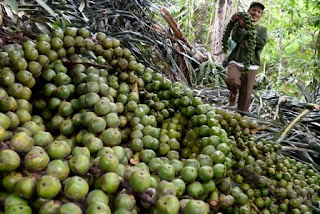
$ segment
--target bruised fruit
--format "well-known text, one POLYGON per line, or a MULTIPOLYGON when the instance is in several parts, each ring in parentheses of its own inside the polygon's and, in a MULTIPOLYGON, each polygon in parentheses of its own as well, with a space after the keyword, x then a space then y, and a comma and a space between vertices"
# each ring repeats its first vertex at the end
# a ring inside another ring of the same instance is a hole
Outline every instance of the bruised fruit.
POLYGON ((50 160, 49 156, 48 155, 42 147, 35 146, 25 155, 24 162, 26 169, 27 169, 32 172, 35 171, 40 171, 46 168, 50 160))

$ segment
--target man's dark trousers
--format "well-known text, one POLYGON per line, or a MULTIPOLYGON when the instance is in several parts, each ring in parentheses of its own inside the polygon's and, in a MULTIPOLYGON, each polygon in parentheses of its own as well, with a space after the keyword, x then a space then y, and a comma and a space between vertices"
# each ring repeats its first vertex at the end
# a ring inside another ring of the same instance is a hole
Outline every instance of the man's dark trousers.
POLYGON ((242 69, 237 65, 233 63, 232 63, 228 65, 227 70, 228 70, 227 75, 225 79, 225 81, 230 92, 229 100, 230 104, 231 105, 235 105, 235 100, 238 92, 239 90, 238 106, 238 110, 244 111, 248 111, 249 108, 251 103, 251 96, 253 89, 257 72, 256 70, 250 70, 249 69, 248 74, 242 75, 241 73, 242 69))

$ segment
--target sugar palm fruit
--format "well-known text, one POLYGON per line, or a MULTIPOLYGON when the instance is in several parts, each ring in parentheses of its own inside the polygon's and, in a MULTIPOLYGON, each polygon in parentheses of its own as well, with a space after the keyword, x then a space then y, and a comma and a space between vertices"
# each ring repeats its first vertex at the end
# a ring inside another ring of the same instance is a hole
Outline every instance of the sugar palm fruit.
POLYGON ((106 121, 101 117, 95 117, 90 120, 89 128, 92 132, 96 133, 100 133, 100 132, 104 131, 107 125, 106 121))
POLYGON ((62 214, 81 214, 83 213, 80 207, 74 203, 70 202, 68 202, 64 204, 60 207, 59 213, 62 214))
POLYGON ((86 210, 86 213, 89 214, 110 214, 112 213, 110 207, 106 204, 99 202, 93 202, 89 204, 86 210))
POLYGON ((11 84, 15 83, 15 75, 13 71, 8 67, 1 69, 0 79, 0 83, 1 85, 7 87, 5 86, 13 85, 11 84))
POLYGON ((10 126, 10 118, 6 115, 5 114, 0 112, 0 126, 5 129, 8 129, 10 126))
POLYGON ((110 146, 115 146, 120 144, 121 142, 121 134, 117 129, 111 128, 109 128, 102 132, 102 140, 105 145, 110 146))
POLYGON ((96 137, 91 137, 93 138, 89 138, 84 141, 84 144, 88 149, 91 154, 95 154, 96 153, 102 148, 103 148, 103 144, 101 139, 96 137))
POLYGON ((109 199, 107 195, 101 190, 95 189, 88 193, 87 197, 86 198, 86 202, 87 204, 91 204, 93 202, 100 202, 104 204, 108 204, 109 203, 109 199))
POLYGON ((14 193, 12 193, 7 195, 6 195, 3 202, 4 208, 4 210, 7 210, 10 206, 15 205, 28 205, 28 204, 27 200, 21 197, 14 193))
POLYGON ((37 193, 39 197, 47 199, 50 199, 56 196, 59 192, 61 188, 61 184, 58 178, 48 175, 44 175, 38 180, 37 185, 37 193))
POLYGON ((15 187, 16 183, 22 179, 23 178, 22 173, 14 171, 15 172, 12 172, 8 174, 4 177, 3 176, 2 183, 3 187, 9 192, 13 192, 15 187))
POLYGON ((62 140, 58 141, 57 140, 55 141, 49 145, 47 151, 49 156, 53 159, 62 159, 69 155, 71 153, 71 149, 67 142, 62 140))
POLYGON ((209 209, 208 205, 204 202, 199 200, 189 200, 186 204, 183 210, 183 213, 188 214, 194 213, 205 214, 209 213, 209 209))
POLYGON ((162 197, 157 201, 156 208, 157 212, 162 214, 177 213, 179 212, 179 201, 176 196, 170 195, 166 195, 162 197))
MULTIPOLYGON (((256 44, 256 34, 255 27, 254 27, 251 15, 246 12, 238 12, 237 15, 241 17, 245 22, 247 26, 248 30, 249 40, 248 46, 249 46, 248 54, 246 56, 244 60, 244 68, 243 73, 247 73, 250 65, 250 62, 254 52, 256 44)), ((222 41, 223 45, 223 49, 225 53, 227 52, 228 48, 228 41, 230 34, 236 23, 232 21, 230 21, 227 25, 227 26, 224 33, 222 41)))
POLYGON ((75 155, 68 161, 69 167, 72 172, 77 175, 83 175, 87 173, 89 169, 90 165, 90 161, 88 157, 84 155, 75 155))
POLYGON ((60 203, 62 202, 54 200, 50 200, 48 201, 41 206, 39 210, 39 214, 58 214, 60 212, 60 208, 62 204, 60 203))
POLYGON ((200 197, 204 192, 204 189, 201 183, 196 181, 197 182, 194 182, 188 185, 187 188, 188 195, 189 195, 194 198, 196 199, 200 197))
POLYGON ((24 162, 26 169, 32 172, 39 171, 40 171, 46 168, 50 160, 49 156, 48 155, 43 148, 38 146, 34 146, 25 156, 24 158, 24 162))
POLYGON ((32 177, 26 177, 17 182, 17 183, 15 186, 15 193, 20 196, 27 199, 31 199, 36 193, 36 188, 37 182, 36 178, 32 177))
POLYGON ((45 147, 52 143, 54 141, 53 137, 50 132, 40 131, 39 131, 35 133, 33 137, 34 141, 34 145, 36 146, 45 147))
POLYGON ((163 181, 160 181, 156 189, 157 190, 156 194, 157 198, 160 198, 166 195, 172 195, 176 196, 177 192, 175 186, 173 182, 169 182, 165 180, 161 180, 163 181))
POLYGON ((115 209, 125 208, 126 209, 129 211, 133 210, 134 206, 136 205, 136 201, 134 196, 132 195, 130 195, 122 193, 120 194, 118 194, 115 199, 115 209))
POLYGON ((87 182, 82 178, 78 176, 74 176, 69 178, 65 181, 64 188, 64 192, 67 197, 74 200, 78 200, 85 197, 87 194, 89 190, 89 186, 87 182))
POLYGON ((0 151, 0 172, 11 172, 15 170, 15 169, 19 167, 20 163, 20 158, 18 154, 15 151, 7 149, 8 150, 4 150, 0 151))
POLYGON ((140 171, 135 171, 130 175, 129 180, 130 185, 135 192, 140 193, 144 192, 146 190, 150 187, 151 180, 150 179, 150 175, 149 173, 145 171, 139 170, 140 171))
POLYGON ((99 178, 99 181, 101 188, 105 193, 110 194, 114 193, 118 190, 120 183, 119 177, 116 173, 112 172, 107 172, 99 178))
POLYGON ((116 170, 119 165, 119 158, 114 154, 105 154, 101 156, 99 162, 99 166, 103 171, 107 172, 111 172, 116 170))
POLYGON ((182 169, 180 173, 181 178, 184 182, 189 183, 191 183, 195 181, 198 175, 197 170, 195 167, 189 166, 187 166, 183 168, 182 169))
MULTIPOLYGON (((8 97, 1 97, 0 100, 0 111, 4 112, 8 117, 9 115, 7 115, 10 110, 11 111, 15 111, 17 107, 17 103, 15 99, 16 98, 14 98, 10 96, 8 97)), ((12 126, 14 126, 10 124, 10 129, 11 127, 12 126)))
POLYGON ((67 163, 62 160, 52 160, 47 166, 45 170, 46 170, 46 174, 57 177, 60 181, 61 181, 65 180, 68 176, 69 175, 70 169, 67 163))
POLYGON ((32 214, 32 210, 30 206, 26 205, 16 204, 9 206, 7 210, 6 209, 5 213, 10 214, 32 214))

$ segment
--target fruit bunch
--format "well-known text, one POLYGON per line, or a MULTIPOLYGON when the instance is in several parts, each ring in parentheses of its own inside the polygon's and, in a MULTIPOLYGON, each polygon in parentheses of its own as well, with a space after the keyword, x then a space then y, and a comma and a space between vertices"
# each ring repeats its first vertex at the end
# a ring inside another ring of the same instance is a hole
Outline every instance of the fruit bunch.
POLYGON ((28 41, 21 45, 7 45, 0 52, 0 210, 7 214, 32 213, 49 214, 72 213, 152 213, 171 214, 178 213, 191 214, 222 213, 312 213, 312 202, 318 199, 320 175, 306 165, 293 159, 284 157, 279 152, 282 146, 264 139, 257 139, 251 131, 258 128, 258 124, 245 116, 210 106, 194 95, 192 90, 179 82, 172 82, 161 74, 137 62, 129 49, 121 47, 120 41, 100 32, 92 36, 91 32, 84 28, 67 27, 64 31, 56 30, 50 35, 43 34, 38 36, 36 41, 28 41))
POLYGON ((195 85, 207 85, 218 86, 225 85, 224 79, 223 76, 225 76, 226 71, 222 65, 218 63, 209 60, 205 62, 204 62, 197 67, 192 73, 191 78, 191 82, 195 85))
MULTIPOLYGON (((250 62, 253 56, 256 45, 256 33, 255 28, 253 24, 252 18, 250 14, 246 12, 238 12, 237 15, 245 22, 248 33, 248 46, 249 48, 244 60, 244 68, 242 72, 244 74, 246 74, 249 70, 250 62)), ((228 49, 228 40, 232 31, 235 26, 236 22, 231 21, 227 24, 225 31, 223 35, 222 43, 223 47, 223 51, 226 53, 228 49)))

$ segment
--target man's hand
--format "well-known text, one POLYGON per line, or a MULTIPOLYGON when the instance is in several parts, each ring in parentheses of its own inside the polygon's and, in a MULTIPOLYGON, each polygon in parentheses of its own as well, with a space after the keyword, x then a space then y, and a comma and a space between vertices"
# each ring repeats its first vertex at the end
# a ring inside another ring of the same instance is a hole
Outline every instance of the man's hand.
POLYGON ((239 24, 245 29, 247 29, 247 26, 245 22, 241 17, 238 21, 239 24))
POLYGON ((235 14, 231 17, 231 21, 233 22, 237 22, 245 29, 247 29, 247 26, 245 22, 241 17, 236 14, 235 14))
POLYGON ((237 22, 242 18, 236 14, 235 14, 231 17, 231 21, 233 22, 237 22))

